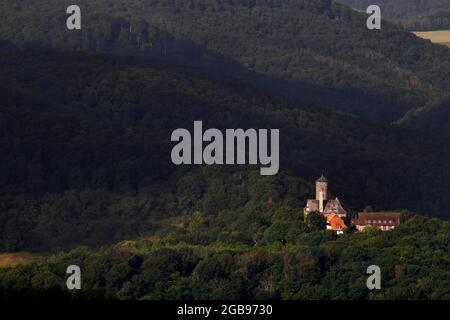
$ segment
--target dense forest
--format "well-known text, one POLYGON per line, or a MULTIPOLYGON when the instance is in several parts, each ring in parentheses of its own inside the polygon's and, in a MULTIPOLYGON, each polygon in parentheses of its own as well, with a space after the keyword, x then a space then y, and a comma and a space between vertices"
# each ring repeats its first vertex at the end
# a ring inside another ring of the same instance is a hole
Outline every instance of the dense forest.
MULTIPOLYGON (((1 203, 1 250, 46 250, 62 248, 79 243, 94 244, 106 243, 153 230, 162 218, 197 212, 205 218, 227 212, 237 221, 251 215, 264 215, 264 208, 268 200, 301 208, 312 190, 309 183, 325 171, 332 182, 333 194, 340 196, 348 207, 359 211, 369 204, 384 209, 407 209, 442 217, 449 217, 447 202, 450 179, 449 141, 406 129, 383 125, 373 125, 311 106, 294 104, 280 96, 272 96, 231 79, 219 78, 191 68, 172 66, 138 58, 91 55, 87 54, 19 49, 9 43, 3 43, 1 47, 0 100, 0 146, 3 151, 0 155, 1 203), (280 128, 281 175, 269 178, 258 176, 256 168, 174 167, 170 159, 170 133, 177 128, 191 128, 195 119, 203 119, 206 128, 280 128)), ((237 236, 248 240, 255 236, 255 230, 246 223, 242 223, 237 236)))
POLYGON ((50 296, 92 299, 449 299, 450 231, 448 201, 450 197, 450 133, 448 94, 450 86, 450 49, 423 41, 396 24, 386 23, 381 31, 369 32, 365 27, 365 15, 329 0, 207 0, 79 1, 83 11, 83 30, 70 32, 65 28, 67 1, 1 1, 0 7, 0 252, 28 251, 40 257, 33 263, 0 269, 0 298, 50 296), (280 173, 275 176, 260 176, 258 166, 174 166, 171 160, 171 132, 181 127, 191 131, 194 120, 202 120, 205 128, 280 128, 280 173), (403 223, 391 233, 370 228, 360 233, 351 228, 340 237, 323 229, 325 222, 319 214, 303 218, 304 201, 314 195, 314 180, 324 173, 330 181, 330 197, 339 196, 351 219, 360 210, 401 210, 403 223), (72 295, 64 290, 66 266, 77 263, 83 269, 83 291, 72 295), (365 270, 371 263, 382 267, 383 291, 369 292, 365 285, 365 270))
POLYGON ((402 24, 410 30, 417 31, 422 31, 445 30, 450 30, 450 3, 448 11, 439 13, 424 17, 413 18, 409 19, 402 24))
POLYGON ((374 121, 390 122, 400 120, 409 110, 422 107, 432 99, 448 91, 450 87, 450 49, 433 45, 396 26, 386 23, 380 31, 374 32, 366 29, 366 16, 329 0, 253 1, 204 1, 200 0, 184 1, 118 1, 114 0, 80 1, 83 14, 83 29, 79 32, 69 32, 65 27, 67 1, 54 0, 48 1, 27 0, 19 2, 3 2, 0 12, 0 38, 11 40, 15 43, 35 47, 50 46, 55 48, 141 55, 186 65, 197 66, 233 76, 292 98, 297 102, 309 103, 374 121))
POLYGON ((450 223, 408 214, 403 219, 404 223, 392 232, 383 232, 373 229, 358 233, 349 233, 337 238, 333 234, 323 230, 318 231, 303 222, 295 212, 280 208, 272 225, 266 229, 258 243, 250 245, 229 245, 222 243, 204 245, 192 244, 190 238, 208 229, 204 223, 192 219, 184 229, 157 237, 124 242, 97 250, 81 247, 42 259, 29 265, 0 269, 0 297, 13 297, 41 299, 52 297, 59 299, 222 299, 226 300, 241 299, 414 299, 450 299, 450 257, 448 249, 450 242, 450 223), (82 269, 83 289, 71 294, 64 289, 66 278, 66 267, 77 263, 82 269), (374 263, 382 269, 381 290, 369 291, 366 286, 366 268, 374 263), (187 244, 181 239, 189 239, 187 244))
POLYGON ((416 18, 420 16, 427 16, 443 12, 450 12, 450 3, 446 0, 378 0, 375 2, 371 0, 335 0, 335 1, 364 11, 369 5, 376 4, 382 9, 382 15, 388 19, 395 20, 403 20, 411 18, 416 18))
POLYGON ((382 11, 382 17, 402 26, 411 31, 421 31, 444 30, 450 29, 450 3, 446 0, 430 0, 426 1, 406 0, 397 0, 393 1, 389 0, 379 0, 375 3, 370 0, 337 0, 335 1, 349 6, 359 10, 364 11, 370 5, 375 4, 379 5, 382 11))
POLYGON ((431 102, 427 104, 422 108, 417 109, 410 112, 406 114, 404 118, 399 122, 401 125, 408 126, 421 129, 429 132, 433 132, 440 135, 448 135, 450 132, 450 97, 448 97, 435 102, 431 102))

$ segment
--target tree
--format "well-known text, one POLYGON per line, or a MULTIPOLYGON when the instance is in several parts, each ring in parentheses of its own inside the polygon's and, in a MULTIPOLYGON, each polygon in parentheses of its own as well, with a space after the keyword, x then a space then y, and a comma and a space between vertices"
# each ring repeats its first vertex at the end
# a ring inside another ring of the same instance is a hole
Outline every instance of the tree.
POLYGON ((321 230, 326 228, 326 221, 323 215, 319 212, 311 212, 305 217, 305 221, 310 230, 321 230))

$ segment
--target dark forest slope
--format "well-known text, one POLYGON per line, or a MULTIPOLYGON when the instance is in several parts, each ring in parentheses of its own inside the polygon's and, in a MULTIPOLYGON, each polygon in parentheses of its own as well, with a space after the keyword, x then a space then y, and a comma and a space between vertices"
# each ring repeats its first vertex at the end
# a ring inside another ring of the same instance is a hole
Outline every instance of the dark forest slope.
POLYGON ((256 1, 235 1, 118 1, 114 0, 80 1, 83 15, 83 31, 70 33, 65 26, 67 1, 27 1, 2 3, 0 37, 21 44, 62 48, 143 55, 179 63, 205 67, 220 73, 228 73, 293 98, 297 101, 311 103, 368 119, 389 122, 398 120, 409 110, 423 106, 432 98, 450 89, 450 49, 433 45, 393 25, 385 24, 381 31, 369 31, 366 27, 365 16, 328 0, 256 1))
POLYGON ((312 191, 310 183, 324 171, 332 182, 332 194, 340 197, 348 208, 361 209, 368 204, 384 209, 405 208, 448 218, 450 168, 449 142, 406 129, 369 124, 300 104, 292 104, 230 79, 218 79, 193 69, 162 65, 153 61, 65 52, 45 52, 17 49, 6 43, 1 45, 0 78, 0 122, 1 240, 2 250, 61 248, 76 243, 98 244, 121 239, 157 229, 163 219, 196 212, 212 225, 217 222, 217 229, 212 228, 211 241, 220 236, 250 243, 273 213, 267 209, 267 201, 300 209, 312 191), (193 167, 175 168, 170 162, 170 134, 176 128, 192 128, 193 120, 203 119, 205 127, 230 128, 281 128, 281 174, 275 177, 262 177, 252 168, 197 168, 193 167), (224 228, 223 221, 239 222, 236 227, 224 228))
POLYGON ((450 136, 450 97, 445 98, 436 102, 431 102, 420 109, 409 112, 399 123, 402 125, 421 129, 428 132, 432 132, 437 134, 450 136))

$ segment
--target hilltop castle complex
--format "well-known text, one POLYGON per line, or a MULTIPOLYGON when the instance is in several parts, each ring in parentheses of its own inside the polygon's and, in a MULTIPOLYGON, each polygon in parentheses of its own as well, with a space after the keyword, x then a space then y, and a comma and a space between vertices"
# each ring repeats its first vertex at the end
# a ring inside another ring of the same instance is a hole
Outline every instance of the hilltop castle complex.
MULTIPOLYGON (((316 191, 316 195, 315 199, 308 199, 304 211, 305 218, 309 213, 316 212, 323 214, 327 221, 327 229, 337 233, 338 234, 342 234, 347 227, 345 220, 348 214, 337 197, 334 199, 328 199, 329 195, 328 190, 328 181, 323 175, 315 182, 316 191)), ((351 223, 354 224, 359 232, 368 226, 373 226, 385 231, 394 229, 400 222, 400 212, 359 212, 356 219, 351 223)))
POLYGON ((337 215, 341 218, 345 218, 347 215, 347 213, 342 206, 338 198, 328 200, 328 180, 322 175, 316 182, 316 199, 312 199, 308 200, 304 211, 305 217, 308 213, 316 211, 324 214, 325 215, 333 213, 337 215))

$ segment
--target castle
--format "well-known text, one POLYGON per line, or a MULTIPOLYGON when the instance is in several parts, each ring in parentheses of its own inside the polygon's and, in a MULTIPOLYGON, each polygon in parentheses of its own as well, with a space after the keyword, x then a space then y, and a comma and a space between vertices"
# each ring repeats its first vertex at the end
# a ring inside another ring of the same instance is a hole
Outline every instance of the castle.
MULTIPOLYGON (((343 207, 338 198, 332 199, 328 199, 328 180, 323 175, 318 179, 316 181, 316 195, 315 199, 308 199, 304 211, 305 218, 310 212, 318 212, 323 214, 327 221, 327 229, 341 235, 347 227, 344 221, 347 217, 347 212, 343 207)), ((352 220, 352 225, 354 225, 359 232, 369 226, 375 227, 383 231, 391 230, 400 224, 400 212, 359 212, 356 219, 352 220)))
POLYGON ((333 231, 334 231, 338 234, 342 234, 343 230, 347 228, 343 219, 347 218, 347 211, 345 210, 337 197, 334 199, 328 199, 328 181, 323 175, 318 179, 316 181, 316 199, 308 199, 306 205, 304 209, 304 216, 306 217, 309 213, 314 212, 319 212, 323 214, 327 221, 327 229, 333 231))
POLYGON ((325 216, 329 214, 335 214, 341 218, 347 218, 347 212, 342 206, 338 198, 328 200, 328 181, 323 175, 318 179, 316 181, 316 199, 309 199, 304 209, 304 214, 305 216, 312 212, 320 212, 325 216))

